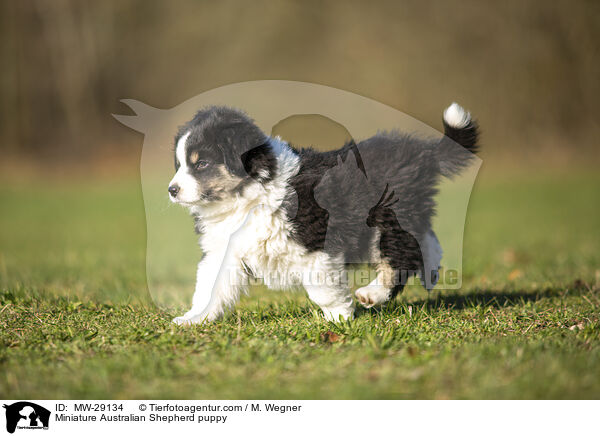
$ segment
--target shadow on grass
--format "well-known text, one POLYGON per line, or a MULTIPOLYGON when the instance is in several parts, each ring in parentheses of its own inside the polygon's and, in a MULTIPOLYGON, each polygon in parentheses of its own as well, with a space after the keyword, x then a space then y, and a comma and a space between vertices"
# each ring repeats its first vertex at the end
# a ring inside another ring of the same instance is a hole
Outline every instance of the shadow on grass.
POLYGON ((400 297, 379 308, 364 309, 358 304, 356 316, 362 316, 378 312, 383 310, 387 312, 405 311, 411 306, 432 310, 461 310, 475 308, 495 308, 499 309, 513 306, 522 305, 548 298, 572 296, 580 296, 593 291, 586 284, 575 282, 572 286, 561 288, 549 288, 537 291, 475 290, 462 294, 458 293, 445 295, 438 293, 432 293, 426 298, 409 301, 404 300, 400 297))
MULTIPOLYGON (((584 284, 577 284, 562 288, 548 288, 543 290, 533 291, 476 289, 467 293, 458 292, 450 294, 433 293, 425 298, 407 300, 401 296, 383 306, 367 309, 356 303, 355 318, 371 317, 381 312, 385 314, 406 313, 411 306, 420 310, 432 311, 443 310, 460 310, 476 308, 484 309, 491 308, 499 309, 527 304, 549 298, 584 295, 592 291, 584 284)), ((241 316, 244 320, 251 317, 254 321, 265 322, 284 319, 296 319, 312 317, 313 312, 320 312, 319 308, 306 297, 306 303, 298 304, 290 301, 257 305, 256 307, 243 308, 240 312, 229 314, 227 318, 241 316)))
MULTIPOLYGON (((477 289, 464 293, 457 291, 446 294, 438 292, 432 292, 428 297, 407 300, 402 295, 382 306, 368 309, 363 308, 359 303, 355 304, 356 310, 355 314, 356 318, 372 316, 381 312, 385 314, 404 313, 408 311, 409 306, 427 311, 448 310, 460 310, 476 308, 484 309, 491 308, 499 309, 527 304, 549 298, 573 296, 580 296, 593 292, 599 292, 581 281, 576 281, 571 285, 559 288, 549 288, 533 291, 500 289, 496 290, 484 289, 477 289)), ((289 301, 261 304, 254 307, 243 308, 238 314, 244 318, 249 317, 256 321, 271 321, 284 318, 304 318, 311 317, 313 312, 320 312, 318 306, 311 302, 307 297, 305 303, 300 303, 289 301)), ((237 317, 236 313, 232 313, 227 317, 237 317)))

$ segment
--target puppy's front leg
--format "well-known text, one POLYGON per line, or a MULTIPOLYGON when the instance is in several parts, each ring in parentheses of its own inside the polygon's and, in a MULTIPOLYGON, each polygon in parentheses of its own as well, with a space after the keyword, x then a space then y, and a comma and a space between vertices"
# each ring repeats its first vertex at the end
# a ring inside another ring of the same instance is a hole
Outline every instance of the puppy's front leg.
MULTIPOLYGON (((252 226, 253 219, 261 216, 260 212, 264 210, 264 206, 259 206, 246 216, 244 220, 235 231, 231 233, 228 240, 223 239, 221 246, 224 248, 213 253, 208 253, 198 266, 196 290, 193 299, 192 309, 184 315, 173 320, 176 324, 192 324, 219 319, 224 313, 225 309, 234 305, 239 298, 241 289, 248 286, 248 274, 242 266, 242 260, 248 245, 247 241, 252 239, 249 235, 255 231, 256 226, 252 226)), ((233 225, 229 230, 237 227, 233 225)))
POLYGON ((198 264, 196 286, 191 309, 182 316, 176 318, 172 321, 177 324, 193 324, 217 320, 223 315, 226 308, 235 304, 239 297, 245 275, 244 271, 234 259, 226 259, 225 253, 221 255, 209 254, 198 264))

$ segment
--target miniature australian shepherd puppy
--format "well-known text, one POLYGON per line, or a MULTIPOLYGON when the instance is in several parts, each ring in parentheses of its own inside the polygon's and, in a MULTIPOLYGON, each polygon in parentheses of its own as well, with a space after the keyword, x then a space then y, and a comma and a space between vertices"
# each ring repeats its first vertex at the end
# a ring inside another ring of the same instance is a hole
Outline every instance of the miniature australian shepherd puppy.
POLYGON ((248 277, 262 278, 270 289, 287 289, 303 286, 309 296, 322 310, 328 320, 350 319, 355 311, 348 283, 334 278, 341 276, 350 263, 369 263, 377 272, 376 280, 355 291, 356 298, 365 308, 381 304, 395 297, 411 276, 418 275, 428 291, 437 283, 442 251, 430 225, 435 206, 433 199, 440 176, 451 177, 467 166, 477 148, 477 126, 467 111, 454 102, 443 113, 444 135, 441 139, 422 139, 396 131, 379 133, 358 143, 351 141, 336 151, 320 152, 310 149, 299 149, 279 138, 269 137, 242 111, 226 107, 210 107, 200 110, 175 136, 175 175, 167 188, 171 201, 187 207, 193 215, 203 254, 197 270, 197 282, 191 310, 173 321, 178 324, 192 324, 219 319, 248 287, 248 277))

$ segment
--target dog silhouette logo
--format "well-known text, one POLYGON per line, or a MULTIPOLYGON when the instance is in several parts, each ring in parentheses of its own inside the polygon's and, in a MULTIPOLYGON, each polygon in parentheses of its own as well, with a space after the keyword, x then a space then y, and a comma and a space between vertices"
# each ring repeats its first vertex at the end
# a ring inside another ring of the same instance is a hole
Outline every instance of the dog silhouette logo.
POLYGON ((45 408, 32 402, 21 401, 23 402, 17 402, 10 405, 2 405, 6 410, 6 428, 9 433, 14 433, 16 429, 48 429, 51 412, 45 408))

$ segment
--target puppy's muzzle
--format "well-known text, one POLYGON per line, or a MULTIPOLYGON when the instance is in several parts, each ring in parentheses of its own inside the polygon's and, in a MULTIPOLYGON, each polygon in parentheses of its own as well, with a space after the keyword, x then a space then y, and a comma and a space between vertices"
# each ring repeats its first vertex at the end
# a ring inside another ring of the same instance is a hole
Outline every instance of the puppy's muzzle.
POLYGON ((180 188, 177 184, 173 184, 168 187, 168 191, 171 197, 174 198, 176 197, 180 190, 180 188))

